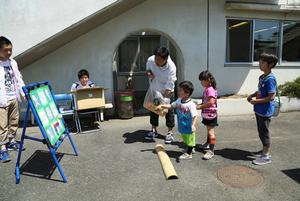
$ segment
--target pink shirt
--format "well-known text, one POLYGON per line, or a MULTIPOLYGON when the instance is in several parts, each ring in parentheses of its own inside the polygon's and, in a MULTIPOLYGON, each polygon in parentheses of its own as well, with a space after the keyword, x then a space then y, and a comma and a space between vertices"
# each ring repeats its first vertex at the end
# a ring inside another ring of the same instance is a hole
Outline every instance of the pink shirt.
POLYGON ((202 117, 206 119, 213 119, 217 117, 217 90, 216 90, 211 86, 207 87, 206 87, 203 93, 203 97, 202 102, 204 104, 208 103, 209 97, 211 97, 215 99, 215 102, 211 107, 203 109, 202 112, 202 117))

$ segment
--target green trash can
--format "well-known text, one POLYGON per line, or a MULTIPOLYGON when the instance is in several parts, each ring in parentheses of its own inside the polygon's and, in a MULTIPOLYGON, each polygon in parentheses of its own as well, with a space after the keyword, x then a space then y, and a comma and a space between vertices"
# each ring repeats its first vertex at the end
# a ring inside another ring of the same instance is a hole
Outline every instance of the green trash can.
POLYGON ((117 91, 115 94, 116 102, 117 114, 119 118, 124 119, 129 119, 134 117, 133 99, 134 96, 132 91, 117 91))

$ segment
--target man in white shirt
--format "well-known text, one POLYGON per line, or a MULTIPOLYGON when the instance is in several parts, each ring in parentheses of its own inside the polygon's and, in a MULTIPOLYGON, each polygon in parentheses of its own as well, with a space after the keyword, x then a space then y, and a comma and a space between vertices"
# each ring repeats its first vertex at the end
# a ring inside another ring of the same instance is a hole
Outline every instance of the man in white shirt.
POLYGON ((19 117, 19 110, 18 101, 21 101, 24 96, 24 92, 22 90, 24 83, 22 79, 22 76, 18 69, 18 66, 15 60, 10 58, 12 54, 12 45, 11 41, 4 37, 0 35, 0 162, 7 162, 11 160, 7 151, 14 150, 18 150, 20 147, 19 142, 17 142, 15 138, 18 127, 19 117))
MULTIPOLYGON (((147 75, 150 80, 156 82, 156 87, 154 90, 160 91, 163 95, 165 97, 172 99, 174 94, 175 82, 177 80, 176 73, 176 67, 174 63, 170 58, 168 49, 164 47, 158 47, 155 51, 153 56, 149 57, 146 65, 147 71, 147 75)), ((166 125, 168 128, 168 132, 165 139, 165 143, 169 144, 173 142, 174 139, 173 134, 173 127, 175 126, 174 119, 174 110, 170 109, 166 115, 166 125)), ((159 120, 159 116, 151 111, 150 116, 150 122, 152 126, 152 130, 146 135, 145 139, 151 140, 158 136, 157 131, 159 120)))

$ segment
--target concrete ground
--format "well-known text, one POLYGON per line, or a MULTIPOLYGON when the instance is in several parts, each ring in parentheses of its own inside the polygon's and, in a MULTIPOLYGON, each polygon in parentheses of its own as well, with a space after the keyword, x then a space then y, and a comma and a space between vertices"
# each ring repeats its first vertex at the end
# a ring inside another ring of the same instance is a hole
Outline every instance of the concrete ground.
MULTIPOLYGON (((45 145, 31 141, 26 141, 26 149, 23 153, 22 163, 26 162, 20 184, 16 186, 14 175, 14 167, 17 155, 15 151, 11 153, 12 160, 10 163, 0 164, 0 179, 1 185, 0 200, 23 200, 97 200, 114 201, 161 200, 165 201, 194 200, 215 201, 220 200, 224 201, 263 200, 293 201, 300 200, 300 159, 299 155, 300 143, 300 112, 283 113, 277 118, 273 119, 271 126, 273 142, 272 147, 272 155, 273 163, 261 167, 252 165, 248 156, 250 151, 260 150, 260 143, 257 136, 256 127, 254 116, 242 116, 220 117, 219 126, 216 130, 217 138, 216 157, 208 162, 201 159, 203 154, 197 151, 192 160, 176 162, 176 158, 181 154, 181 144, 180 136, 176 135, 177 142, 172 145, 165 146, 179 177, 179 180, 166 180, 160 165, 157 155, 152 151, 156 143, 163 143, 163 139, 158 139, 154 142, 146 142, 143 138, 148 125, 148 117, 137 117, 130 120, 112 120, 102 123, 102 132, 97 132, 72 136, 79 151, 79 157, 73 156, 71 147, 68 141, 64 142, 59 150, 61 159, 60 163, 69 180, 67 184, 62 183, 57 169, 54 170, 45 145), (246 188, 235 188, 224 184, 217 179, 216 174, 218 169, 232 165, 241 165, 250 167, 255 169, 263 174, 264 181, 256 187, 246 188)), ((205 129, 199 122, 197 134, 199 144, 205 140, 205 129)), ((36 126, 28 129, 28 134, 35 136, 41 136, 36 126)), ((165 131, 164 127, 160 127, 161 134, 165 131)), ((165 122, 161 120, 161 126, 165 122)))

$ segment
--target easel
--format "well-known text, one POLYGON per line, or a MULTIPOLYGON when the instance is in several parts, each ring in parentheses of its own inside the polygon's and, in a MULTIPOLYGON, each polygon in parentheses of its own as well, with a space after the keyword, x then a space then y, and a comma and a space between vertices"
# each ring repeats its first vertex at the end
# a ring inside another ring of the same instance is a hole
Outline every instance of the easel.
POLYGON ((40 82, 38 83, 30 84, 29 86, 25 86, 22 88, 25 94, 27 101, 27 107, 25 116, 20 144, 20 148, 18 152, 18 156, 15 169, 16 184, 19 184, 20 180, 20 163, 21 157, 24 141, 26 139, 35 141, 40 142, 47 145, 48 148, 56 166, 57 167, 62 178, 65 183, 67 182, 67 178, 64 173, 60 165, 55 153, 66 137, 68 137, 76 156, 78 156, 78 153, 71 137, 68 129, 65 125, 64 119, 62 118, 58 108, 55 104, 55 111, 51 112, 59 115, 55 117, 50 121, 52 122, 57 120, 56 124, 59 123, 61 127, 60 126, 62 132, 56 132, 55 137, 50 139, 41 120, 41 118, 38 113, 36 107, 31 98, 31 92, 45 86, 49 88, 48 100, 52 103, 55 103, 55 101, 52 91, 51 87, 48 82, 40 82), (43 138, 44 139, 40 139, 35 137, 27 136, 26 131, 27 125, 30 118, 30 110, 31 110, 36 120, 42 134, 43 138))

